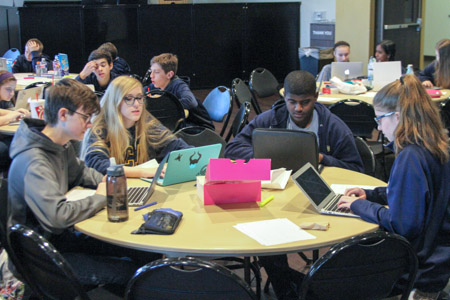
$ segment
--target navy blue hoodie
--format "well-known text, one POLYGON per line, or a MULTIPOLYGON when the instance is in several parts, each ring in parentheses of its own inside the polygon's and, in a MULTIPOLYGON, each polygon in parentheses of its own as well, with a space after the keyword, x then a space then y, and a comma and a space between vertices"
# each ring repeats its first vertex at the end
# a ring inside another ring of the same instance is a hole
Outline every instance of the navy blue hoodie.
MULTIPOLYGON (((363 172, 364 168, 351 131, 343 121, 333 114, 322 104, 316 102, 314 108, 317 112, 319 117, 319 129, 318 133, 319 141, 319 152, 323 154, 323 159, 321 163, 326 166, 334 166, 356 171, 363 172)), ((289 114, 284 100, 280 100, 273 105, 272 109, 259 115, 246 126, 227 146, 225 150, 225 156, 234 159, 248 159, 253 158, 252 135, 253 130, 257 128, 287 128, 289 114)))

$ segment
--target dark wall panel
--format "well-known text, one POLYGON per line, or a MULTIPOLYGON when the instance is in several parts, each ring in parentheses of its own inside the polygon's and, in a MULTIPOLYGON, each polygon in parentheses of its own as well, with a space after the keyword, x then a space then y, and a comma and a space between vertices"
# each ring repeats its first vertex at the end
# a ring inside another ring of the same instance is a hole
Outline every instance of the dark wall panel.
POLYGON ((248 63, 244 68, 249 72, 258 67, 263 67, 271 71, 280 82, 283 81, 288 72, 299 68, 298 50, 299 44, 300 8, 300 3, 284 3, 280 5, 276 3, 270 3, 248 4, 248 23, 247 33, 248 39, 248 63))
POLYGON ((194 74, 194 78, 198 85, 212 87, 219 85, 223 85, 230 86, 232 78, 241 77, 242 63, 242 54, 244 41, 243 37, 244 15, 245 11, 242 4, 209 4, 207 5, 198 5, 194 6, 194 59, 195 63, 194 74))
POLYGON ((176 54, 179 60, 178 75, 189 75, 193 81, 193 76, 192 72, 193 68, 192 41, 191 17, 192 5, 153 5, 151 6, 143 6, 139 11, 139 37, 141 63, 139 73, 142 77, 149 67, 151 58, 162 53, 171 53, 176 54))
POLYGON ((71 72, 79 72, 81 69, 81 63, 83 59, 82 52, 83 47, 82 40, 81 13, 80 6, 75 6, 53 7, 45 7, 19 8, 21 35, 21 43, 24 47, 28 39, 36 37, 44 43, 44 53, 48 55, 52 58, 56 53, 68 53, 70 69, 71 72))
POLYGON ((83 60, 86 64, 90 52, 98 48, 103 42, 111 42, 117 47, 119 56, 124 58, 130 66, 133 73, 140 68, 141 61, 139 57, 137 7, 128 7, 124 5, 122 6, 115 6, 97 7, 86 6, 83 10, 83 22, 85 37, 84 49, 86 50, 83 60))

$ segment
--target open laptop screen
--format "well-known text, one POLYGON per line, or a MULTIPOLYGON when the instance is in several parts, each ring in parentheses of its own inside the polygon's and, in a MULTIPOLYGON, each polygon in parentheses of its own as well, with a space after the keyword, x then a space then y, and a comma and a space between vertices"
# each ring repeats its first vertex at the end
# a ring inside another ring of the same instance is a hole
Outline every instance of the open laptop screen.
POLYGON ((324 199, 325 200, 330 193, 332 192, 325 182, 323 182, 322 178, 318 175, 312 167, 308 167, 304 172, 300 173, 297 177, 293 178, 301 187, 309 196, 318 207, 324 199))

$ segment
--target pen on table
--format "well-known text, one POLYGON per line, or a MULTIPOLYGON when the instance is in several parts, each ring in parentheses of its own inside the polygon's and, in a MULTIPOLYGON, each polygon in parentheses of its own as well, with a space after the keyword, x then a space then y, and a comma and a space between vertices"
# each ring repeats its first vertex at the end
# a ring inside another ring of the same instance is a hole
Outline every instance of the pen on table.
POLYGON ((259 207, 263 207, 273 200, 274 198, 273 194, 272 196, 271 196, 267 198, 259 204, 259 207))
POLYGON ((141 206, 134 209, 134 211, 136 211, 152 206, 158 203, 156 201, 148 204, 146 204, 141 206))

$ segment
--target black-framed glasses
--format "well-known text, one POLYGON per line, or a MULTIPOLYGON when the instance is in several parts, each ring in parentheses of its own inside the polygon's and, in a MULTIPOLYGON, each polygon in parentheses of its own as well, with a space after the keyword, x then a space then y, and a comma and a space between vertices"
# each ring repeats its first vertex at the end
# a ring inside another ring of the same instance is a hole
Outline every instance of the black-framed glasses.
POLYGON ((386 113, 380 116, 374 118, 375 122, 378 124, 376 125, 381 125, 381 124, 380 120, 385 117, 391 116, 391 115, 395 114, 395 111, 387 113, 386 113))
POLYGON ((75 111, 72 110, 67 108, 70 112, 80 115, 85 123, 90 123, 91 121, 92 115, 88 115, 75 111))
POLYGON ((141 95, 136 97, 130 96, 124 96, 123 99, 127 106, 133 106, 136 100, 139 104, 143 104, 144 102, 144 97, 145 96, 141 95))

